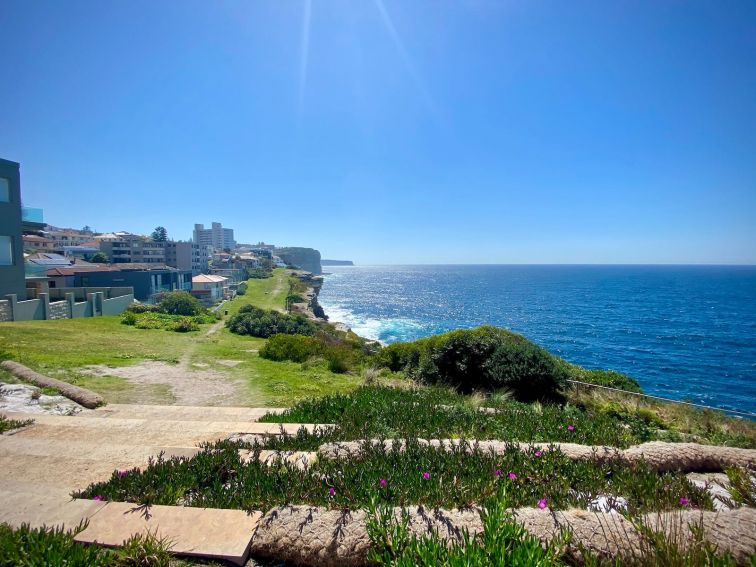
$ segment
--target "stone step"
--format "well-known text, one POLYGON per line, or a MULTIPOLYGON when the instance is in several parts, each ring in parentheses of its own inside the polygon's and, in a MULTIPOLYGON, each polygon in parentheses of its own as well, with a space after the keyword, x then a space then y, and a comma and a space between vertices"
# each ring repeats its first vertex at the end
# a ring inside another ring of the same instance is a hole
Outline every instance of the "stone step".
POLYGON ((114 417, 188 421, 233 421, 252 422, 258 420, 267 413, 281 413, 285 408, 214 407, 184 406, 148 405, 116 404, 109 404, 94 411, 90 415, 94 417, 105 417, 110 418, 114 417))
POLYGON ((249 513, 240 510, 212 509, 156 505, 147 507, 129 503, 109 502, 90 518, 88 527, 75 537, 77 542, 110 546, 119 546, 133 535, 150 533, 159 538, 165 538, 171 543, 171 553, 209 559, 221 559, 241 565, 246 561, 251 541, 262 515, 261 511, 249 513))
POLYGON ((116 462, 122 460, 146 463, 151 456, 156 456, 162 452, 166 458, 175 457, 192 457, 200 450, 198 447, 150 446, 127 444, 93 443, 77 440, 71 440, 63 442, 51 439, 47 436, 39 438, 12 436, 2 436, 0 440, 0 459, 24 455, 44 458, 61 456, 71 459, 99 460, 116 462))
POLYGON ((90 518, 105 506, 106 502, 87 500, 72 500, 64 489, 16 482, 9 480, 3 480, 0 492, 0 524, 6 523, 14 527, 19 527, 25 523, 34 528, 45 526, 61 526, 67 529, 73 529, 77 527, 84 521, 90 518))

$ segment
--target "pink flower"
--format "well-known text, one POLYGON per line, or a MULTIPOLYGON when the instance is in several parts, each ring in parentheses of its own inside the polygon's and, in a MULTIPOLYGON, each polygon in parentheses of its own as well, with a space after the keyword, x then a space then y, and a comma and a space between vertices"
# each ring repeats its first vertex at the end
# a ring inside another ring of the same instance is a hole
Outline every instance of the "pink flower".
POLYGON ((329 497, 334 497, 335 495, 335 489, 334 487, 330 487, 328 493, 329 493, 329 497))
POLYGON ((103 501, 103 500, 102 496, 98 495, 97 495, 92 498, 93 501, 103 501))
POLYGON ((385 488, 387 485, 387 480, 385 479, 380 479, 379 482, 379 484, 381 488, 385 488))
POLYGON ((536 451, 535 454, 536 457, 540 457, 542 456, 542 452, 539 450, 540 451, 536 451))
POLYGON ((685 497, 681 497, 679 500, 679 504, 682 506, 687 506, 690 504, 690 500, 689 499, 685 497))
POLYGON ((430 477, 430 473, 428 472, 424 472, 422 473, 422 477, 424 480, 428 480, 430 477))
POLYGON ((511 480, 515 480, 517 477, 516 473, 510 472, 508 474, 508 478, 511 480))
POLYGON ((126 477, 129 473, 129 471, 125 470, 119 470, 117 471, 117 475, 119 478, 123 478, 126 477))
POLYGON ((547 500, 548 499, 544 498, 538 501, 538 507, 541 509, 545 509, 547 506, 547 500))
POLYGON ((500 477, 502 475, 502 471, 499 469, 497 469, 494 474, 495 474, 496 477, 500 477))
POLYGON ((568 431, 574 431, 575 427, 574 425, 568 425, 567 427, 568 431))

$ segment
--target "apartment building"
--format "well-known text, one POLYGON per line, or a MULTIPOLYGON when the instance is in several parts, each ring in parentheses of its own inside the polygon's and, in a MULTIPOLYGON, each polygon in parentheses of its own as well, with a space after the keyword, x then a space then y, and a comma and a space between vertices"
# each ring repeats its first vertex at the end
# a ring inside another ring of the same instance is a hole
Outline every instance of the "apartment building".
POLYGON ((215 250, 220 251, 227 249, 234 250, 236 246, 233 229, 223 228, 221 223, 213 222, 211 228, 205 229, 204 224, 195 224, 193 234, 193 242, 202 246, 212 246, 215 250))

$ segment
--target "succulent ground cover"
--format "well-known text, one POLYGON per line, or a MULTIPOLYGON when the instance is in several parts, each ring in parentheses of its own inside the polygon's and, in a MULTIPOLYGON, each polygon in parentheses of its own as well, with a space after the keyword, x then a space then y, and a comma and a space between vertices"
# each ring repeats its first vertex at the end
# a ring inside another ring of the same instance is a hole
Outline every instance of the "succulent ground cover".
POLYGON ((394 506, 417 504, 448 508, 478 505, 494 494, 502 484, 507 485, 510 505, 560 509, 575 507, 585 508, 602 495, 623 495, 629 512, 675 509, 690 506, 711 510, 712 502, 707 493, 691 484, 683 474, 658 474, 644 465, 631 466, 619 461, 573 460, 558 451, 522 451, 514 447, 499 456, 463 446, 446 450, 420 445, 408 439, 406 448, 366 445, 362 457, 345 461, 322 459, 304 470, 285 463, 268 465, 254 458, 244 463, 239 455, 240 443, 224 442, 205 446, 202 452, 191 458, 156 459, 143 471, 119 471, 108 481, 90 486, 77 497, 154 504, 262 510, 289 503, 301 503, 345 509, 363 508, 376 500, 394 506))
POLYGON ((27 426, 32 424, 34 420, 25 420, 21 421, 19 420, 9 419, 2 415, 0 415, 0 434, 4 433, 11 430, 27 426))

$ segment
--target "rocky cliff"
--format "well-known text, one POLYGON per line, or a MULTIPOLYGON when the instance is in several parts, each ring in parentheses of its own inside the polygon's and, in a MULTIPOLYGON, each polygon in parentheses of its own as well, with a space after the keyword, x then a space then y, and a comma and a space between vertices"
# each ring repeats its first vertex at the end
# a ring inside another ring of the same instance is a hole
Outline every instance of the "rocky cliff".
POLYGON ((278 256, 286 263, 317 275, 322 274, 321 259, 320 253, 317 249, 298 247, 275 248, 274 254, 278 256))

